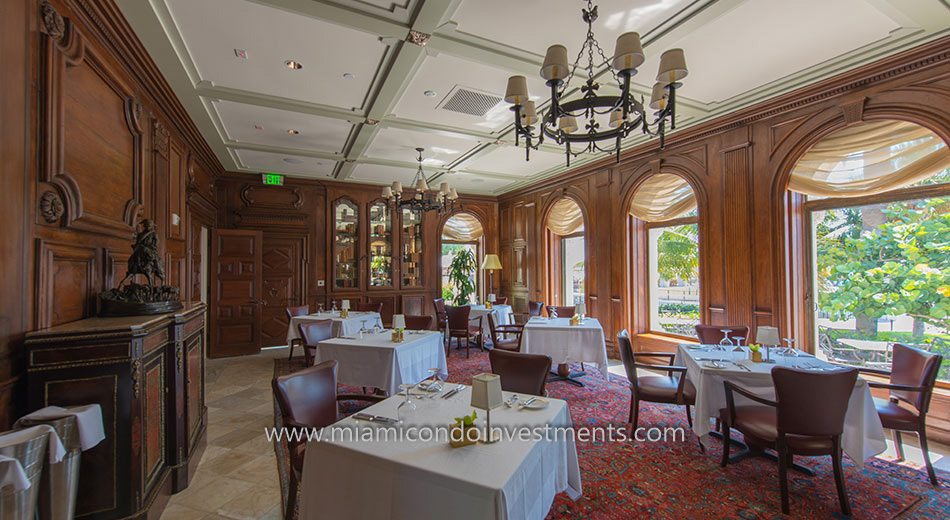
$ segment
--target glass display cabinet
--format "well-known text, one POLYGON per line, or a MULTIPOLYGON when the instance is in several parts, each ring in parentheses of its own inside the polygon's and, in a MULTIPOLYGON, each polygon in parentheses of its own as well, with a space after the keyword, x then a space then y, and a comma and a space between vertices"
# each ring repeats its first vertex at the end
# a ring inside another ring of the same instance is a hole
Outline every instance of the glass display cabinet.
POLYGON ((393 241, 392 232, 392 212, 387 204, 383 202, 376 202, 369 206, 368 256, 369 260, 369 287, 393 287, 392 245, 393 241))
POLYGON ((423 218, 423 213, 403 208, 401 212, 401 287, 406 288, 415 288, 423 286, 423 218))
POLYGON ((358 258, 359 214, 357 205, 353 202, 345 199, 341 199, 335 203, 333 214, 334 218, 334 237, 333 241, 334 247, 333 266, 334 287, 338 289, 359 288, 358 258))

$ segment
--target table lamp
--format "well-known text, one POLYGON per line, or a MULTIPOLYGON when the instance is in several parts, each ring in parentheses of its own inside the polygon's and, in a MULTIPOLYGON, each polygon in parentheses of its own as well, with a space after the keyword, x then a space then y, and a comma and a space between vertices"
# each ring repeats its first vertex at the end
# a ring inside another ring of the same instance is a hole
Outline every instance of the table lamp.
POLYGON ((489 292, 493 292, 493 271, 503 269, 497 254, 486 254, 480 267, 483 271, 487 270, 489 273, 489 292))
POLYGON ((348 312, 350 308, 350 301, 347 299, 345 299, 341 301, 341 317, 345 318, 348 316, 348 312))
POLYGON ((776 327, 766 326, 759 326, 756 331, 756 335, 755 337, 756 341, 766 347, 766 362, 772 362, 770 358, 770 348, 768 347, 779 345, 780 341, 779 331, 776 327))
POLYGON ((394 314, 392 322, 393 330, 393 335, 394 341, 399 342, 403 341, 404 337, 403 332, 406 326, 405 319, 405 315, 401 314, 394 314))
POLYGON ((482 442, 486 444, 490 444, 498 441, 499 437, 493 434, 491 427, 490 417, 490 413, 492 409, 500 407, 503 403, 503 399, 501 383, 501 379, 499 375, 490 373, 482 373, 473 377, 472 388, 471 406, 486 411, 486 434, 482 442))

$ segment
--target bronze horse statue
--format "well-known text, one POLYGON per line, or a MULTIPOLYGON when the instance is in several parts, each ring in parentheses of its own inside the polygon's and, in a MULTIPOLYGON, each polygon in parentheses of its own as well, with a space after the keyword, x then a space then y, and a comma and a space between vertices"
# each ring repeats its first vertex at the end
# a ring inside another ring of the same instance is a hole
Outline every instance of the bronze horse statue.
POLYGON ((123 283, 131 277, 134 281, 135 275, 142 275, 146 277, 149 286, 155 287, 153 276, 157 277, 163 284, 165 280, 165 274, 158 250, 158 238, 154 222, 145 218, 141 223, 141 231, 136 231, 132 246, 133 251, 127 262, 127 274, 118 285, 121 287, 123 283))

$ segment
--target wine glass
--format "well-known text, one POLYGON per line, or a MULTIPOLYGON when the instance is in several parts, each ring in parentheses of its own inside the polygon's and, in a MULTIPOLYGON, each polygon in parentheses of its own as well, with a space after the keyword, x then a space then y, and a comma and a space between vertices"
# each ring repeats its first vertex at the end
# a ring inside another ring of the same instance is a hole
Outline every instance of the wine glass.
POLYGON ((324 313, 324 305, 321 303, 319 303, 317 313, 320 314, 324 313))
POLYGON ((732 338, 736 340, 737 345, 731 351, 731 356, 733 361, 736 362, 741 360, 745 357, 742 343, 747 338, 737 336, 737 337, 732 338))
POLYGON ((792 338, 782 338, 786 342, 786 346, 784 350, 784 354, 787 358, 790 357, 797 357, 797 352, 795 348, 794 349, 794 344, 796 340, 792 338))
POLYGON ((409 384, 400 384, 399 387, 405 398, 403 402, 399 404, 396 411, 397 413, 397 419, 398 423, 403 424, 407 418, 415 412, 417 408, 414 402, 412 401, 410 391, 415 385, 409 384))
POLYGON ((337 309, 336 300, 332 300, 331 314, 337 312, 337 309))
POLYGON ((426 381, 427 383, 426 390, 433 393, 437 393, 442 391, 444 387, 440 368, 435 367, 428 369, 429 374, 430 374, 426 381))
POLYGON ((733 342, 730 338, 730 334, 732 331, 732 329, 721 329, 721 332, 725 335, 719 343, 719 347, 718 350, 729 351, 728 347, 734 346, 733 342))

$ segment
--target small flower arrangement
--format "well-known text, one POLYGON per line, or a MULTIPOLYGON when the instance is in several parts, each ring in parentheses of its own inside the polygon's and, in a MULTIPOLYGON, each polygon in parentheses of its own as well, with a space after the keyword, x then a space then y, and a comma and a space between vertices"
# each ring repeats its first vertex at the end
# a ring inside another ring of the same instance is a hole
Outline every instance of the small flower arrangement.
POLYGON ((475 444, 478 442, 479 432, 475 425, 475 421, 477 417, 477 413, 473 410, 471 414, 455 418, 455 423, 451 426, 450 433, 450 445, 454 448, 475 444))
POLYGON ((761 345, 754 343, 749 343, 748 347, 750 351, 750 359, 754 362, 761 362, 762 358, 761 345))

